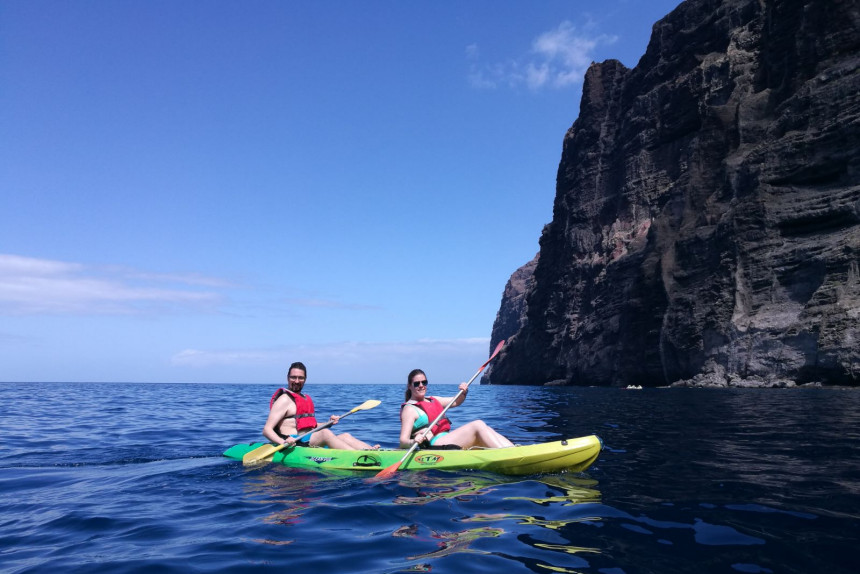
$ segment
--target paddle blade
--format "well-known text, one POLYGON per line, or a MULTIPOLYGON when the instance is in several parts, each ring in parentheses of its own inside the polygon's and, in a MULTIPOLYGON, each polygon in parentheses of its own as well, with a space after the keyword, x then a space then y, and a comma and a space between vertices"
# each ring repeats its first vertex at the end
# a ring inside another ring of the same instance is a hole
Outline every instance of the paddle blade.
POLYGON ((401 459, 396 463, 384 469, 375 475, 375 478, 380 478, 380 479, 389 477, 396 473, 399 468, 410 456, 418 448, 418 444, 414 443, 409 449, 401 459))
POLYGON ((494 351, 491 355, 489 360, 491 360, 500 352, 503 347, 505 343, 505 340, 501 340, 497 345, 494 351))
POLYGON ((383 479, 388 478, 394 475, 397 471, 400 465, 400 460, 398 462, 384 469, 375 475, 375 478, 379 479, 383 479))
POLYGON ((242 459, 243 464, 247 465, 256 463, 281 450, 278 446, 270 444, 265 444, 246 453, 242 459))
POLYGON ((351 410, 350 413, 356 412, 362 410, 366 410, 374 408, 382 403, 378 400, 368 400, 356 407, 351 410))
POLYGON ((505 340, 501 340, 497 345, 495 349, 489 358, 484 364, 481 368, 481 370, 489 364, 501 350, 505 344, 505 340))

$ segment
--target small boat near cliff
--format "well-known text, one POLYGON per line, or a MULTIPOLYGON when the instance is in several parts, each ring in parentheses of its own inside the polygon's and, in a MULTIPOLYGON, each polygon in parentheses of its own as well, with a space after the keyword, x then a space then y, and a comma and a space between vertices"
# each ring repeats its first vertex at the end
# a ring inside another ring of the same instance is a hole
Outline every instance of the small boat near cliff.
MULTIPOLYGON (((601 439, 595 435, 537 444, 494 449, 449 450, 445 449, 421 449, 416 451, 400 466, 398 470, 437 470, 454 471, 477 470, 509 475, 525 475, 566 471, 579 472, 588 468, 598 457, 603 445, 601 439)), ((316 469, 323 471, 367 473, 376 473, 398 462, 407 450, 393 449, 369 450, 345 450, 297 446, 274 453, 267 461, 291 467, 316 469)), ((238 444, 226 450, 224 456, 241 461, 245 454, 268 443, 238 444)))

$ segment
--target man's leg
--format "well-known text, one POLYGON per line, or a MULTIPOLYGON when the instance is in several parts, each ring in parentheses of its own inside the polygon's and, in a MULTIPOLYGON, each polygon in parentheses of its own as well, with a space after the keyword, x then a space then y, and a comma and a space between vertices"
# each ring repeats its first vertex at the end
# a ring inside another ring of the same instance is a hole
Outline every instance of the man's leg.
POLYGON ((348 433, 344 433, 340 435, 335 435, 330 429, 323 429, 312 433, 310 442, 311 446, 326 446, 333 448, 347 450, 366 450, 379 447, 374 447, 354 437, 348 433))

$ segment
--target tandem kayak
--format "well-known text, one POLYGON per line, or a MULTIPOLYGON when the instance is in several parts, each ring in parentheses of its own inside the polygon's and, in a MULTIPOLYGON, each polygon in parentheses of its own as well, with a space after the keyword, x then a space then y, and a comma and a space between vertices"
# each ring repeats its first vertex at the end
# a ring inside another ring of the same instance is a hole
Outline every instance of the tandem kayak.
MULTIPOLYGON (((422 449, 415 451, 399 470, 480 470, 509 475, 525 475, 566 471, 578 472, 586 469, 596 460, 603 446, 601 439, 594 435, 539 444, 493 449, 448 450, 422 449)), ((353 471, 378 472, 400 461, 407 450, 384 449, 380 450, 346 450, 297 446, 284 449, 272 455, 270 461, 290 467, 318 469, 324 471, 353 471)), ((258 442, 233 446, 224 452, 224 456, 241 461, 246 453, 267 443, 258 442)))

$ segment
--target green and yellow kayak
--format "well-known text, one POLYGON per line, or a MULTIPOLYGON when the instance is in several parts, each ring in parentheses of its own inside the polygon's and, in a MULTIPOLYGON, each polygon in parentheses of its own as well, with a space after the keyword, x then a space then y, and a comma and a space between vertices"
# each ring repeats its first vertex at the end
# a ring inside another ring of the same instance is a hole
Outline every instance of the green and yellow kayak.
MULTIPOLYGON (((415 451, 399 470, 478 470, 510 475, 525 475, 566 471, 578 472, 586 469, 596 460, 603 446, 600 438, 594 435, 539 444, 495 449, 446 450, 422 449, 415 451)), ((351 471, 376 473, 398 462, 406 454, 405 450, 386 449, 380 450, 345 450, 299 446, 284 449, 272 455, 269 461, 290 467, 315 469, 325 471, 351 471)), ((223 455, 240 461, 246 453, 267 443, 258 443, 233 445, 223 455)))

